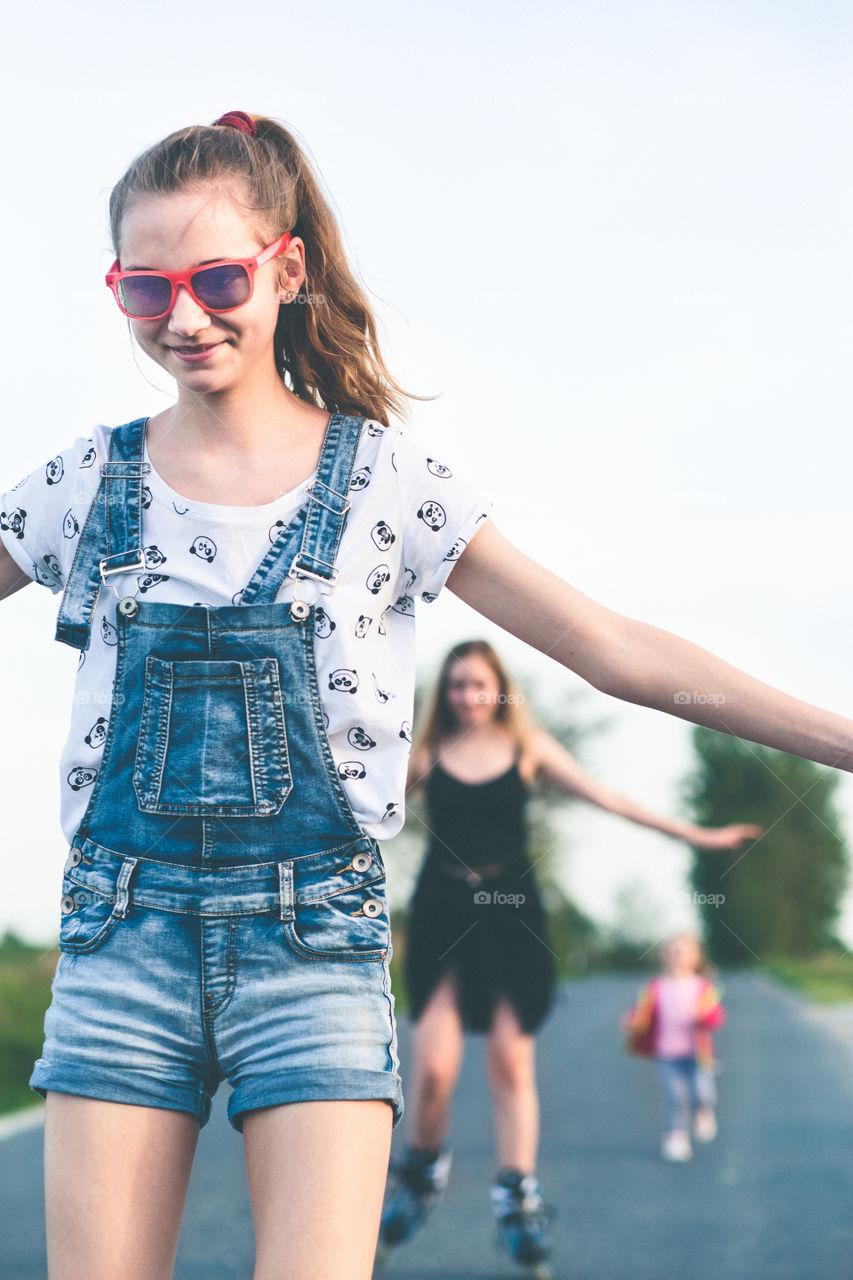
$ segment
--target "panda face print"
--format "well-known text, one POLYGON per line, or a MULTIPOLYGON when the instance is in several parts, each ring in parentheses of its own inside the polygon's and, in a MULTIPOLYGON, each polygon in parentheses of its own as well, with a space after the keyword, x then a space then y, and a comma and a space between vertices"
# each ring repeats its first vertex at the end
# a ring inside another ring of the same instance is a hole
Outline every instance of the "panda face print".
POLYGON ((367 435, 371 437, 377 437, 384 434, 384 428, 370 422, 367 426, 367 435))
POLYGON ((210 538, 204 535, 200 535, 194 539, 189 548, 190 553, 195 555, 202 559, 208 563, 212 562, 217 553, 217 548, 215 542, 210 538))
POLYGON ((108 621, 106 617, 102 617, 101 622, 100 633, 102 641, 107 644, 113 646, 117 644, 117 631, 115 626, 108 621))
POLYGON ((371 530, 371 539, 380 551, 387 551, 390 546, 396 541, 396 536, 386 521, 380 519, 371 530))
POLYGON ((100 748, 105 741, 107 728, 107 720, 103 717, 98 717, 85 736, 84 740, 88 746, 94 749, 100 748))
POLYGON ((427 458, 427 468, 432 475, 441 478, 448 478, 452 476, 452 472, 450 468, 434 459, 427 458))
POLYGON ((394 816, 399 810, 399 803, 388 802, 385 807, 385 811, 380 821, 383 822, 394 816))
POLYGON ((152 492, 149 486, 143 484, 142 491, 142 507, 145 511, 150 507, 152 500, 152 492))
POLYGON ((444 561, 453 561, 458 560, 465 548, 468 544, 466 539, 459 537, 454 543, 448 552, 444 557, 444 561))
POLYGON ((329 689, 332 691, 355 694, 357 690, 359 682, 357 672, 353 669, 340 668, 330 673, 329 680, 329 689))
POLYGON ((173 498, 172 503, 173 509, 178 515, 182 515, 187 514, 190 509, 189 506, 178 507, 173 498))
POLYGON ((412 736, 411 723, 405 719, 401 724, 399 732, 399 737, 410 743, 412 740, 412 736))
POLYGON ((279 536, 287 527, 286 522, 280 519, 274 522, 270 527, 268 532, 269 540, 271 544, 276 542, 279 536))
POLYGON ((387 690, 381 687, 379 684, 375 673, 371 673, 374 691, 378 701, 383 704, 387 703, 393 695, 387 690))
POLYGON ((38 582, 46 586, 57 585, 62 585, 62 571, 58 560, 51 552, 42 557, 43 562, 39 564, 33 561, 34 576, 38 582))
POLYGON ((406 592, 410 589, 417 577, 417 574, 410 568, 406 567, 404 570, 406 578, 406 592))
POLYGON ((427 527, 435 532, 442 528, 446 522, 446 514, 444 509, 439 503, 429 500, 422 504, 417 513, 418 518, 423 520, 427 527))
POLYGON ((315 607, 315 633, 318 638, 328 638, 336 628, 336 624, 329 616, 322 606, 315 607))
POLYGON ((409 595, 400 596, 392 607, 393 611, 403 615, 410 616, 414 614, 415 610, 415 606, 413 597, 409 595))
POLYGON ((97 455, 94 445, 90 445, 89 449, 87 449, 82 458, 79 465, 80 468, 89 468, 94 465, 97 455))
POLYGON ((77 791, 93 784, 97 776, 97 771, 92 769, 84 768, 74 768, 67 776, 67 781, 72 790, 77 791))
POLYGON ((348 743, 357 749, 366 751, 371 749, 376 746, 376 742, 370 737, 362 726, 354 726, 348 731, 347 738, 348 743))
POLYGON ((45 466, 46 483, 50 486, 61 482, 64 474, 64 464, 61 456, 57 456, 49 461, 45 466))
POLYGON ((427 592, 421 592, 421 599, 426 603, 432 603, 437 597, 437 593, 427 592))
POLYGON ((366 636, 372 623, 372 618, 365 615, 360 615, 355 627, 354 632, 355 637, 361 639, 366 636))
POLYGON ((24 509, 16 508, 10 512, 0 511, 0 529, 11 531, 17 539, 21 540, 24 536, 25 525, 27 513, 24 509))
POLYGON ((343 762, 338 765, 338 773, 340 778, 347 780, 352 780, 363 779, 366 775, 366 771, 363 765, 355 760, 350 762, 343 762))
POLYGON ((387 633, 384 620, 387 609, 379 616, 377 627, 377 631, 380 636, 385 637, 387 633))
POLYGON ((169 576, 155 573, 148 573, 137 577, 138 590, 144 594, 160 583, 164 582, 169 580, 169 576))
POLYGON ((145 564, 148 569, 155 569, 165 562, 167 557, 159 549, 156 545, 152 545, 143 549, 144 558, 145 564))
POLYGON ((364 466, 353 472, 349 487, 350 491, 355 492, 360 492, 367 488, 370 482, 371 476, 371 468, 368 466, 364 466))
POLYGON ((65 538, 70 539, 79 534, 79 523, 70 508, 66 513, 63 520, 63 534, 65 538))
POLYGON ((245 589, 241 589, 232 595, 232 601, 231 601, 233 605, 239 605, 241 602, 243 594, 245 589))
POLYGON ((377 595, 391 578, 391 572, 389 566, 383 563, 375 567, 368 575, 366 582, 367 589, 373 594, 377 595))

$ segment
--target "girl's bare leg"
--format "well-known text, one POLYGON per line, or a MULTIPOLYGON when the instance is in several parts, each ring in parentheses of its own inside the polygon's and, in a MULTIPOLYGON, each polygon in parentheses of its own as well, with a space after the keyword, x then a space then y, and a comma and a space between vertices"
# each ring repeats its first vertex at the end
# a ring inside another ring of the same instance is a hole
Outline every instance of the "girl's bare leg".
POLYGON ((523 1031, 513 1008, 507 1000, 502 999, 497 1003, 491 1029, 487 1039, 487 1066, 495 1107, 495 1135, 498 1164, 500 1168, 513 1167, 526 1173, 534 1171, 538 1150, 539 1124, 539 1103, 535 1077, 535 1042, 533 1036, 523 1031))
POLYGON ((412 1088, 406 1104, 411 1108, 410 1141, 413 1146, 428 1150, 440 1147, 448 1132, 451 1104, 462 1063, 464 1050, 464 1036, 453 973, 447 972, 436 987, 413 1030, 414 1061, 412 1088))
POLYGON ((244 1116, 243 1131, 256 1240, 255 1280, 369 1280, 372 1274, 390 1149, 392 1110, 387 1101, 304 1101, 252 1111, 244 1116))
POLYGON ((182 1215, 199 1128, 198 1121, 187 1113, 151 1107, 127 1105, 54 1092, 48 1092, 45 1125, 45 1183, 49 1280, 171 1280, 182 1215))

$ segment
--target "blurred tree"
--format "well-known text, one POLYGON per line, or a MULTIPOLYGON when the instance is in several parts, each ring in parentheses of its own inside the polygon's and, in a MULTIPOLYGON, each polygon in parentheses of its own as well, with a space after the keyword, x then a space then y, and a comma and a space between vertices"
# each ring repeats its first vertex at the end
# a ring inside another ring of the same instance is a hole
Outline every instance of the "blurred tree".
POLYGON ((683 785, 696 823, 717 826, 741 821, 761 824, 766 834, 732 852, 709 853, 694 849, 691 879, 710 952, 717 962, 747 964, 774 956, 808 956, 835 942, 831 933, 847 878, 848 852, 833 798, 840 779, 838 773, 806 760, 697 726, 692 735, 699 764, 683 785))

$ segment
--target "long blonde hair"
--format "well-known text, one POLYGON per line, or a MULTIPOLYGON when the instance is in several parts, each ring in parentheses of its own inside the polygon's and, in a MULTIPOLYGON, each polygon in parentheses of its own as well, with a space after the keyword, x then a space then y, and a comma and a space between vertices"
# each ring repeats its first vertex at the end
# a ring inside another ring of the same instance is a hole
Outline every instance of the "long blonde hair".
POLYGON ((472 656, 480 657, 488 663, 498 680, 499 694, 494 719, 508 730, 519 747, 523 748, 536 728, 526 708, 524 696, 518 692, 498 654, 488 642, 483 640, 473 640, 456 644, 444 658, 435 684, 432 690, 426 713, 415 737, 414 751, 424 751, 432 758, 442 740, 454 732, 458 724, 447 697, 447 688, 450 671, 454 664, 472 656))
POLYGON ((306 277, 294 302, 281 306, 274 341, 276 364, 281 377, 299 398, 333 412, 347 412, 375 419, 387 427, 390 416, 406 416, 406 399, 424 399, 404 391, 390 374, 379 350, 375 318, 364 292, 347 263, 340 231, 308 158, 292 134, 275 120, 253 115, 256 137, 228 125, 191 126, 174 132, 139 155, 113 189, 110 199, 110 224, 116 257, 120 258, 121 221, 126 207, 136 196, 169 194, 216 180, 239 179, 249 195, 251 211, 258 216, 271 240, 287 231, 303 239, 306 247, 306 277))

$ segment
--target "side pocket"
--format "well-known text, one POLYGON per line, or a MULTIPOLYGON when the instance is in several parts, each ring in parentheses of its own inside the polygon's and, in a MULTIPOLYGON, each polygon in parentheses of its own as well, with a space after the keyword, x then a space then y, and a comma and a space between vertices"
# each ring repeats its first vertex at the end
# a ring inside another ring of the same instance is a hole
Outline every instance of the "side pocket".
POLYGON ((111 896, 82 887, 65 877, 63 883, 59 947, 61 951, 70 954, 78 954, 94 951, 102 945, 113 931, 120 918, 114 914, 115 896, 111 896))
POLYGON ((309 891, 302 897, 297 893, 294 905, 294 918, 284 922, 285 931, 292 949, 308 958, 323 960, 358 961, 384 960, 391 944, 390 923, 386 903, 385 876, 371 880, 363 880, 329 896, 318 898, 309 891))
POLYGON ((84 866, 79 851, 73 848, 66 863, 62 897, 59 947, 63 953, 78 954, 92 952, 100 948, 110 936, 118 923, 127 917, 130 902, 129 885, 138 859, 131 857, 124 858, 118 870, 84 866))

